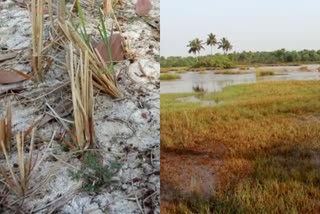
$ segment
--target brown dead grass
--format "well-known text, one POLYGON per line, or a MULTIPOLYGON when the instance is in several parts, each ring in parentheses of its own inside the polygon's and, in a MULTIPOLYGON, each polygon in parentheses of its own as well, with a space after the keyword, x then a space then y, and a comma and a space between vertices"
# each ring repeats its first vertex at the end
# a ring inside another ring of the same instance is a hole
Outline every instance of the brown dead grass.
MULTIPOLYGON (((189 188, 190 184, 186 184, 186 177, 179 177, 183 173, 178 170, 181 163, 194 160, 194 154, 209 157, 206 164, 215 174, 214 178, 215 190, 211 198, 195 194, 190 197, 180 190, 175 188, 175 199, 166 199, 166 192, 162 191, 163 204, 161 209, 162 213, 273 213, 316 213, 320 211, 320 204, 316 203, 320 198, 320 176, 319 172, 320 166, 320 120, 316 119, 320 112, 320 88, 319 81, 291 81, 287 82, 274 82, 249 85, 232 86, 219 93, 207 97, 207 99, 223 100, 224 105, 209 107, 190 106, 186 103, 184 108, 178 103, 172 102, 170 96, 173 100, 177 95, 162 95, 161 100, 161 150, 161 181, 163 186, 189 188)), ((185 168, 188 174, 192 174, 194 165, 186 163, 185 168)))

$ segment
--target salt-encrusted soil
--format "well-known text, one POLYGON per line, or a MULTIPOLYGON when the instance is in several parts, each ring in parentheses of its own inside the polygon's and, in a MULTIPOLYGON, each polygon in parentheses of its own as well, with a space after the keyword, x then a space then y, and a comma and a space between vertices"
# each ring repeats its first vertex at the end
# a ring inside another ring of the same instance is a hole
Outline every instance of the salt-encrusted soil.
MULTIPOLYGON (((45 155, 45 159, 40 165, 35 175, 31 180, 31 187, 44 183, 36 193, 13 205, 9 198, 1 198, 0 213, 52 213, 118 213, 160 213, 160 207, 160 165, 159 138, 160 126, 159 75, 160 71, 159 56, 159 0, 152 0, 153 8, 148 17, 138 17, 135 13, 134 6, 135 0, 124 1, 124 7, 115 11, 132 53, 136 56, 136 60, 126 60, 116 65, 116 71, 119 75, 119 87, 123 95, 122 98, 114 100, 104 94, 95 91, 95 126, 97 147, 105 164, 115 160, 122 166, 114 178, 116 181, 111 185, 104 187, 97 192, 91 193, 86 192, 81 189, 81 181, 71 180, 69 170, 80 169, 81 163, 77 156, 65 151, 59 136, 64 130, 60 123, 54 119, 38 128, 35 133, 35 153, 40 156, 45 155), (47 147, 54 132, 57 132, 52 145, 47 147)), ((52 113, 47 106, 57 109, 61 108, 60 116, 68 122, 73 120, 72 112, 62 107, 70 101, 71 92, 68 83, 69 79, 66 71, 63 67, 64 51, 53 50, 46 53, 54 59, 46 74, 43 82, 37 84, 32 81, 6 85, 0 85, 0 114, 4 114, 6 105, 10 100, 13 114, 13 129, 14 133, 28 129, 37 119, 44 114, 52 113)), ((16 58, 0 63, 0 69, 13 68, 27 73, 31 72, 30 58, 31 36, 31 24, 28 10, 19 6, 16 2, 7 0, 0 3, 0 54, 4 54, 9 51, 18 54, 16 58)), ((99 35, 96 29, 98 21, 94 10, 83 3, 86 14, 87 28, 93 39, 99 35)), ((11 155, 14 164, 17 157, 14 147, 11 155)), ((112 19, 106 19, 107 27, 113 27, 112 19)), ((0 156, 1 164, 5 165, 4 157, 0 156)), ((46 19, 46 28, 49 28, 48 19, 46 19)), ((0 191, 5 187, 1 186, 0 191)))

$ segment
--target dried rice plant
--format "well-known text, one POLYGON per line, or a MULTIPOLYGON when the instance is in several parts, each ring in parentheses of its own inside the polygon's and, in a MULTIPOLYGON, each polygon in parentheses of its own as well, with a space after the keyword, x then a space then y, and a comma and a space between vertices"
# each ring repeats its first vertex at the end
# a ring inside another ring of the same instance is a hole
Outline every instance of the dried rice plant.
POLYGON ((122 95, 117 87, 117 84, 114 75, 108 69, 104 61, 99 54, 95 49, 93 49, 91 45, 86 43, 81 36, 75 29, 72 24, 68 20, 64 23, 58 22, 58 24, 65 38, 64 42, 64 46, 68 46, 69 42, 73 44, 76 49, 83 53, 87 52, 88 61, 89 65, 89 68, 92 72, 93 81, 93 85, 100 90, 114 98, 118 98, 122 95))
POLYGON ((32 61, 33 73, 35 76, 37 80, 43 79, 42 78, 42 60, 43 40, 43 33, 44 13, 43 15, 44 5, 43 0, 32 0, 31 5, 31 13, 32 33, 32 40, 33 48, 32 61))
POLYGON ((30 179, 29 179, 34 165, 32 160, 32 156, 34 140, 33 135, 30 144, 30 148, 27 160, 25 160, 24 145, 25 144, 24 139, 25 141, 24 135, 19 133, 16 137, 17 148, 18 152, 18 171, 20 172, 16 172, 13 168, 13 165, 10 160, 9 155, 3 141, 0 142, 1 143, 1 147, 4 153, 9 172, 9 176, 4 167, 0 165, 0 168, 2 176, 4 177, 5 183, 9 188, 11 190, 17 195, 20 196, 25 196, 28 190, 29 183, 30 179))
POLYGON ((92 73, 89 68, 89 57, 87 49, 83 52, 80 50, 75 53, 74 45, 70 42, 67 57, 67 62, 71 85, 72 93, 72 97, 74 113, 74 117, 76 137, 76 142, 78 149, 83 150, 88 149, 90 145, 93 145, 94 139, 94 132, 93 109, 93 86, 92 73))
MULTIPOLYGON (((8 188, 11 191, 17 196, 24 197, 33 193, 39 189, 39 187, 46 183, 47 178, 42 180, 44 181, 32 188, 31 189, 30 182, 34 174, 34 173, 45 158, 48 149, 51 145, 54 139, 55 133, 53 135, 50 142, 47 147, 42 156, 38 159, 38 154, 34 159, 34 134, 35 130, 33 128, 29 147, 29 151, 26 155, 24 146, 26 145, 25 139, 25 135, 22 133, 18 133, 16 136, 17 158, 18 169, 15 169, 11 160, 9 154, 3 141, 0 141, 0 146, 3 151, 6 162, 7 167, 0 165, 0 175, 2 175, 1 182, 5 184, 8 188)), ((48 176, 50 176, 50 172, 48 176)))
MULTIPOLYGON (((4 146, 7 149, 5 150, 10 150, 11 146, 11 141, 12 133, 11 129, 12 123, 12 116, 11 107, 9 106, 8 105, 5 118, 1 119, 0 122, 0 142, 3 142, 4 146)), ((1 148, 0 151, 3 151, 1 148)))

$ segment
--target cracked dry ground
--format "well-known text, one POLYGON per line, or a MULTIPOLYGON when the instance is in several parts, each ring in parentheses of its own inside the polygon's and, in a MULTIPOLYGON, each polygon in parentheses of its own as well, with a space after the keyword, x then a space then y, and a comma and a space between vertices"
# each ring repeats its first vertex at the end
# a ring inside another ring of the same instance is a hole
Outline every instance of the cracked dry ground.
MULTIPOLYGON (((159 56, 159 0, 152 0, 153 8, 147 17, 138 17, 135 13, 135 0, 124 1, 123 9, 115 11, 124 36, 127 40, 132 51, 136 56, 136 60, 132 61, 126 60, 117 64, 114 68, 119 75, 118 82, 123 98, 114 100, 103 94, 95 91, 95 113, 96 143, 105 164, 115 160, 121 164, 119 172, 115 177, 116 182, 112 185, 105 187, 98 192, 88 193, 80 190, 80 184, 70 178, 69 172, 70 168, 80 168, 81 162, 77 157, 70 155, 64 151, 60 138, 56 137, 51 147, 45 151, 53 132, 62 133, 64 128, 54 119, 38 128, 35 135, 35 154, 45 154, 45 158, 32 180, 31 185, 41 182, 47 175, 51 174, 45 185, 31 197, 26 198, 20 207, 9 207, 5 199, 1 198, 0 212, 11 213, 17 209, 21 213, 96 213, 160 213, 160 153, 159 144, 160 126, 159 75, 160 71, 159 56)), ((71 111, 67 108, 67 104, 71 99, 71 92, 68 83, 68 75, 61 64, 54 62, 45 75, 44 81, 39 84, 29 81, 21 83, 5 85, 0 85, 1 102, 0 113, 4 114, 6 102, 11 101, 13 116, 13 129, 14 133, 25 130, 31 126, 37 118, 50 113, 46 103, 58 111, 65 120, 73 120, 71 111)), ((0 42, 1 54, 11 51, 17 54, 16 58, 0 63, 1 68, 13 68, 27 73, 31 72, 30 57, 31 35, 31 27, 29 13, 27 9, 19 7, 18 3, 11 1, 5 1, 1 3, 0 18, 0 42)), ((98 37, 98 33, 95 28, 98 22, 98 13, 91 13, 93 9, 85 5, 86 1, 81 1, 86 11, 87 30, 92 38, 98 37)), ((62 62, 65 56, 64 51, 55 50, 50 52, 50 56, 62 62)), ((107 27, 114 26, 112 19, 106 19, 107 27)), ((17 158, 17 154, 13 152, 12 157, 13 163, 17 158)), ((46 18, 45 29, 49 28, 48 19, 46 18)), ((5 163, 2 156, 0 162, 5 163)))

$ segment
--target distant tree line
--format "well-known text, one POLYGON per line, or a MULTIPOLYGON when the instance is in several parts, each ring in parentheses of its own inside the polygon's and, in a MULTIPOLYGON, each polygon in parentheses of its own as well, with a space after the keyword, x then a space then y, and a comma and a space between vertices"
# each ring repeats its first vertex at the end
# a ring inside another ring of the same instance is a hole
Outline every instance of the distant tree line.
MULTIPOLYGON (((274 51, 270 52, 247 52, 245 51, 240 53, 236 52, 223 55, 219 54, 205 56, 195 57, 161 57, 161 67, 191 67, 210 66, 214 67, 214 62, 213 64, 210 62, 222 61, 228 64, 232 63, 237 65, 241 64, 245 65, 256 64, 270 64, 293 63, 303 63, 320 62, 320 50, 316 51, 316 50, 289 51, 284 49, 274 51)), ((198 44, 198 41, 193 43, 198 44)))

